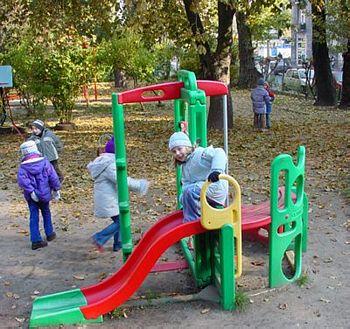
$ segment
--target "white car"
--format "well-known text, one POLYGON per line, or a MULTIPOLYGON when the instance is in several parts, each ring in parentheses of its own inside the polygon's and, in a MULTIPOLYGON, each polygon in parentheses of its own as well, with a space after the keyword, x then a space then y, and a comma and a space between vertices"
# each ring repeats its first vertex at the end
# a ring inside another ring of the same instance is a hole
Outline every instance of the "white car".
POLYGON ((306 93, 309 88, 313 85, 314 75, 314 70, 310 70, 306 71, 306 69, 302 68, 293 68, 288 70, 287 70, 284 76, 284 79, 283 84, 284 90, 289 90, 304 93, 306 93), (307 73, 308 71, 308 75, 307 77, 307 73))

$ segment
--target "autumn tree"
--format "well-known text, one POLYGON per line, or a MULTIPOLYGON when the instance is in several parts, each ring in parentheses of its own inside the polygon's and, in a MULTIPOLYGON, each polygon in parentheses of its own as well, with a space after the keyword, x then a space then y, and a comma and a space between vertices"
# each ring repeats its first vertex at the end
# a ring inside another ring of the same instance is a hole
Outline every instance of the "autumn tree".
POLYGON ((327 3, 328 20, 327 21, 327 35, 330 40, 334 40, 333 45, 335 52, 341 52, 343 55, 343 63, 342 90, 340 102, 339 107, 346 108, 350 107, 350 22, 349 18, 350 14, 350 2, 341 0, 329 0, 327 3))
POLYGON ((327 43, 326 24, 326 6, 324 0, 319 1, 313 0, 311 1, 312 13, 313 32, 312 41, 312 45, 313 63, 315 74, 316 98, 315 105, 324 106, 330 106, 334 105, 336 100, 335 95, 335 88, 330 65, 329 52, 327 43))

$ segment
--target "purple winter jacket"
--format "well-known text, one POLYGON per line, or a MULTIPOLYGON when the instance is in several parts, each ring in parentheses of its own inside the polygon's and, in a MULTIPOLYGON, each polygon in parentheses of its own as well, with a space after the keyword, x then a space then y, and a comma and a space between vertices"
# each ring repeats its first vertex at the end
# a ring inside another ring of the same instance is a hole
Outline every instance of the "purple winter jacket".
POLYGON ((268 93, 264 86, 257 86, 256 88, 251 91, 251 98, 252 102, 253 112, 257 114, 265 114, 266 112, 266 105, 268 105, 271 101, 268 93))
POLYGON ((51 164, 46 158, 42 157, 33 157, 35 158, 24 159, 20 165, 17 176, 18 184, 24 191, 24 196, 27 201, 31 199, 30 193, 34 191, 38 197, 40 201, 45 202, 49 202, 51 199, 51 190, 57 191, 61 188, 59 179, 55 170, 51 164))

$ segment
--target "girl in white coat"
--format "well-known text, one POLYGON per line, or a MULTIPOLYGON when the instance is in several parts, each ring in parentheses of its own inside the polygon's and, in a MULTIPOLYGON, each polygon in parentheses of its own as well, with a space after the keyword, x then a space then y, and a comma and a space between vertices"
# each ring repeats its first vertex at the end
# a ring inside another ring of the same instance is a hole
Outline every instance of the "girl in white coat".
MULTIPOLYGON (((119 208, 117 191, 115 154, 114 137, 106 143, 104 152, 97 157, 96 159, 89 163, 87 167, 94 181, 94 213, 96 217, 105 218, 110 217, 113 222, 107 227, 93 235, 93 242, 99 251, 103 251, 103 245, 113 236, 114 238, 113 251, 121 250, 119 214, 119 208)), ((128 177, 128 186, 130 190, 144 195, 148 192, 149 182, 145 179, 135 179, 128 177)))

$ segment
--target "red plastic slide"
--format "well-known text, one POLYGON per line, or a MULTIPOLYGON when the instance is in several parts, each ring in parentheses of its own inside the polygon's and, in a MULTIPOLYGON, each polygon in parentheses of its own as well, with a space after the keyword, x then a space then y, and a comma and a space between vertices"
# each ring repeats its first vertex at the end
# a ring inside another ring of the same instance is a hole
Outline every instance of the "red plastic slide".
POLYGON ((86 319, 92 319, 104 314, 113 310, 126 301, 138 288, 142 283, 158 259, 166 249, 181 239, 188 236, 202 233, 206 231, 202 226, 200 221, 196 221, 187 223, 182 223, 183 217, 182 211, 176 211, 162 218, 153 225, 146 233, 142 239, 137 245, 125 264, 114 274, 98 284, 83 288, 81 290, 87 301, 87 305, 80 308, 86 319))

